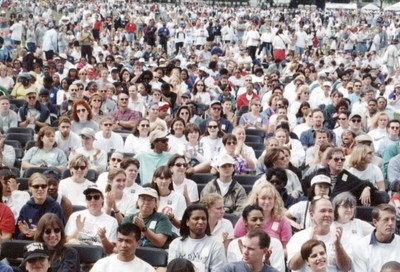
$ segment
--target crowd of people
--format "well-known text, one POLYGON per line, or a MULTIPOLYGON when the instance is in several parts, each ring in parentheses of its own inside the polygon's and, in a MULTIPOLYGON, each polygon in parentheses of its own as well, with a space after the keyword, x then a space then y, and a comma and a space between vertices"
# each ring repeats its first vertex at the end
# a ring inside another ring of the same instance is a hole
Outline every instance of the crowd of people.
MULTIPOLYGON (((400 78, 399 56, 400 22, 395 14, 376 12, 323 11, 309 6, 302 9, 209 6, 202 3, 170 4, 88 1, 3 1, 0 16, 0 179, 1 240, 30 240, 20 271, 80 271, 79 255, 72 245, 77 244, 101 246, 107 256, 94 264, 91 271, 155 271, 152 266, 134 255, 138 246, 168 250, 168 271, 288 271, 400 271, 400 238, 395 233, 400 211, 400 78), (33 135, 34 145, 13 149, 9 131, 16 127, 33 135), (371 223, 355 218, 359 205, 371 211, 371 223), (19 173, 28 177, 28 191, 19 188, 19 173), (200 177, 208 179, 206 184, 200 182, 200 177)), ((1 264, 0 271, 9 271, 9 266, 1 264)))

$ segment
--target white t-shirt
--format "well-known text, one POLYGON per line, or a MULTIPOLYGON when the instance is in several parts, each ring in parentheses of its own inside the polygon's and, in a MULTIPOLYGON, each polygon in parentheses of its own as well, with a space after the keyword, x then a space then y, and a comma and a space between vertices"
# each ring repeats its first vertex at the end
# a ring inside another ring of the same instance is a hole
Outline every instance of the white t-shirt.
POLYGON ((195 202, 199 201, 199 194, 197 186, 197 184, 192 180, 185 178, 181 185, 175 185, 177 184, 173 183, 173 187, 174 191, 183 195, 184 190, 184 186, 186 185, 190 200, 192 203, 195 202))
POLYGON ((126 138, 124 148, 124 152, 139 154, 139 153, 151 151, 149 139, 148 137, 142 138, 144 137, 137 137, 132 134, 131 134, 126 138))
POLYGON ((103 133, 104 132, 100 131, 96 133, 96 139, 93 144, 94 147, 97 148, 101 149, 108 153, 112 151, 113 148, 115 152, 116 151, 124 152, 124 142, 122 136, 114 132, 111 133, 111 137, 107 139, 103 135, 103 133))
POLYGON ((71 148, 72 149, 77 149, 81 147, 82 145, 82 143, 80 138, 78 135, 71 131, 69 136, 68 139, 64 140, 62 139, 60 131, 56 131, 55 134, 55 140, 57 144, 57 147, 64 151, 64 154, 65 152, 66 156, 69 156, 71 148))
POLYGON ((216 226, 211 234, 215 237, 222 243, 223 243, 223 233, 226 232, 228 233, 228 238, 226 239, 233 239, 234 237, 234 232, 232 223, 227 219, 223 218, 220 220, 219 220, 216 226))
MULTIPOLYGON (((285 272, 285 265, 284 252, 283 247, 281 243, 278 239, 271 237, 270 247, 272 250, 272 252, 269 258, 272 267, 276 269, 280 272, 285 272)), ((243 237, 232 240, 229 244, 227 252, 227 261, 229 262, 233 262, 242 261, 243 254, 242 253, 240 249, 238 241, 241 240, 242 242, 243 238, 243 237)))
POLYGON ((382 181, 384 180, 383 175, 381 169, 377 166, 371 163, 370 163, 365 170, 361 171, 358 170, 354 168, 353 167, 349 169, 349 172, 361 179, 370 181, 375 187, 377 187, 376 182, 378 181, 382 181))
POLYGON ((117 233, 118 223, 116 219, 107 214, 103 213, 99 216, 93 216, 87 209, 85 210, 79 211, 72 213, 69 219, 65 228, 65 232, 67 236, 71 236, 76 230, 76 219, 78 215, 81 215, 81 220, 85 219, 84 226, 82 230, 79 234, 79 241, 84 242, 90 244, 102 246, 101 240, 97 233, 100 228, 105 228, 106 232, 106 237, 111 243, 115 243, 117 240, 117 233))
MULTIPOLYGON (((168 214, 172 212, 177 219, 181 220, 184 212, 187 206, 184 198, 183 195, 174 191, 170 191, 172 192, 167 196, 160 196, 159 198, 159 202, 158 209, 157 211, 163 214, 168 214)), ((173 225, 172 230, 172 231, 178 234, 179 234, 179 229, 174 226, 173 225)))
POLYGON ((66 178, 60 181, 59 186, 58 193, 66 197, 71 201, 72 205, 75 205, 86 206, 86 201, 85 196, 83 192, 89 185, 93 185, 94 184, 90 181, 86 179, 83 183, 78 183, 73 181, 71 177, 66 178))
POLYGON ((142 272, 154 272, 155 270, 151 265, 139 258, 135 256, 135 257, 132 261, 126 262, 120 261, 117 254, 113 254, 113 255, 103 258, 97 261, 94 265, 90 271, 93 272, 102 272, 109 271, 128 272, 135 271, 142 272))

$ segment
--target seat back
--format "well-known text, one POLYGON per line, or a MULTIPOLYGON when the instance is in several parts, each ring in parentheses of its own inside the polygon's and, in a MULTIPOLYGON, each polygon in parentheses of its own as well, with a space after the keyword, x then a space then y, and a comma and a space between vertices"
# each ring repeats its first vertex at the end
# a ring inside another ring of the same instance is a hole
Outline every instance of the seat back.
POLYGON ((136 249, 136 251, 135 255, 141 259, 148 263, 154 267, 166 267, 168 262, 168 254, 165 250, 154 248, 140 247, 136 249))
POLYGON ((9 145, 15 148, 21 148, 21 143, 19 141, 15 140, 7 139, 9 140, 5 140, 4 143, 4 144, 9 145))
POLYGON ((232 223, 232 224, 234 228, 236 224, 239 219, 239 216, 235 215, 236 214, 225 213, 223 217, 224 218, 228 220, 232 223))
POLYGON ((255 135, 246 135, 245 143, 246 142, 254 142, 263 143, 263 138, 259 137, 261 136, 255 135))
POLYGON ((214 179, 215 177, 215 176, 209 173, 194 173, 190 178, 198 184, 205 184, 214 179))
POLYGON ((32 128, 24 127, 26 128, 22 127, 12 127, 8 129, 8 133, 16 133, 29 134, 33 136, 34 136, 34 130, 32 128))
POLYGON ((247 136, 248 135, 255 135, 261 137, 263 140, 265 137, 265 131, 261 129, 247 129, 245 131, 247 136))
POLYGON ((54 168, 52 167, 31 167, 26 170, 25 171, 23 177, 28 178, 33 174, 36 173, 43 173, 48 170, 54 170, 54 168))
POLYGON ((243 185, 248 185, 253 186, 256 180, 257 180, 261 177, 260 176, 254 175, 237 175, 239 176, 235 176, 234 179, 235 180, 240 184, 243 185))
POLYGON ((26 178, 18 177, 20 178, 16 178, 17 184, 19 184, 18 189, 22 191, 28 191, 29 187, 28 183, 29 179, 30 178, 26 178))
POLYGON ((26 102, 26 100, 24 99, 10 99, 10 104, 12 104, 16 105, 17 108, 19 108, 23 106, 26 102))
POLYGON ((374 207, 358 206, 356 206, 356 212, 355 217, 364 221, 372 223, 372 211, 374 207))
POLYGON ((76 249, 79 255, 81 265, 86 265, 93 264, 99 260, 100 259, 106 256, 106 254, 103 248, 99 246, 87 245, 71 245, 72 248, 76 249))
POLYGON ((36 145, 36 141, 32 140, 31 140, 27 142, 25 146, 25 151, 29 151, 28 150, 36 145))
POLYGON ((79 211, 85 210, 86 208, 85 206, 77 205, 72 205, 72 213, 79 211))
POLYGON ((32 134, 24 133, 18 133, 8 132, 6 136, 6 140, 16 140, 20 142, 21 146, 25 147, 25 146, 29 141, 33 140, 33 136, 32 134))
POLYGON ((24 247, 29 244, 33 242, 32 241, 24 240, 4 240, 1 244, 1 250, 0 259, 2 259, 6 258, 12 267, 17 267, 22 263, 23 257, 24 247))
MULTIPOLYGON (((91 169, 89 169, 85 177, 87 179, 93 182, 96 182, 97 180, 97 174, 95 170, 91 169)), ((71 176, 71 173, 69 169, 65 169, 62 174, 61 177, 61 179, 63 179, 67 178, 71 176)))
POLYGON ((250 147, 251 147, 255 150, 264 150, 265 148, 265 147, 264 143, 256 142, 247 142, 246 140, 245 144, 249 146, 250 147))

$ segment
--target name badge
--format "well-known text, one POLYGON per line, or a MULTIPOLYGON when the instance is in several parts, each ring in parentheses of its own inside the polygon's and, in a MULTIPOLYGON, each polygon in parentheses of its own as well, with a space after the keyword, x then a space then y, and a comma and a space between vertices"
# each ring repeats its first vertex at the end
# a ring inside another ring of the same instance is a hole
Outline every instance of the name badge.
POLYGON ((277 222, 273 222, 271 229, 274 231, 277 231, 279 226, 279 223, 277 222))
POLYGON ((151 221, 149 225, 150 230, 151 229, 155 229, 157 222, 158 221, 151 221))

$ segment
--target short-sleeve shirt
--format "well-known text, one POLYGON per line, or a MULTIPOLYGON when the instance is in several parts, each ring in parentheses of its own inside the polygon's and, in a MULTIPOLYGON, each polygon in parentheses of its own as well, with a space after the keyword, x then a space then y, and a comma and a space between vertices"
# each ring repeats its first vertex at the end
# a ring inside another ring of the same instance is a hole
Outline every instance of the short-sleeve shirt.
MULTIPOLYGON (((153 214, 148 217, 143 219, 145 226, 149 229, 155 233, 160 233, 165 235, 169 237, 171 237, 172 233, 172 225, 167 216, 158 212, 154 212, 153 214)), ((142 236, 141 241, 141 246, 144 247, 157 247, 150 242, 145 236, 142 236)), ((123 219, 123 223, 132 223, 134 217, 139 215, 138 214, 140 213, 135 213, 137 214, 127 216, 123 219)))

